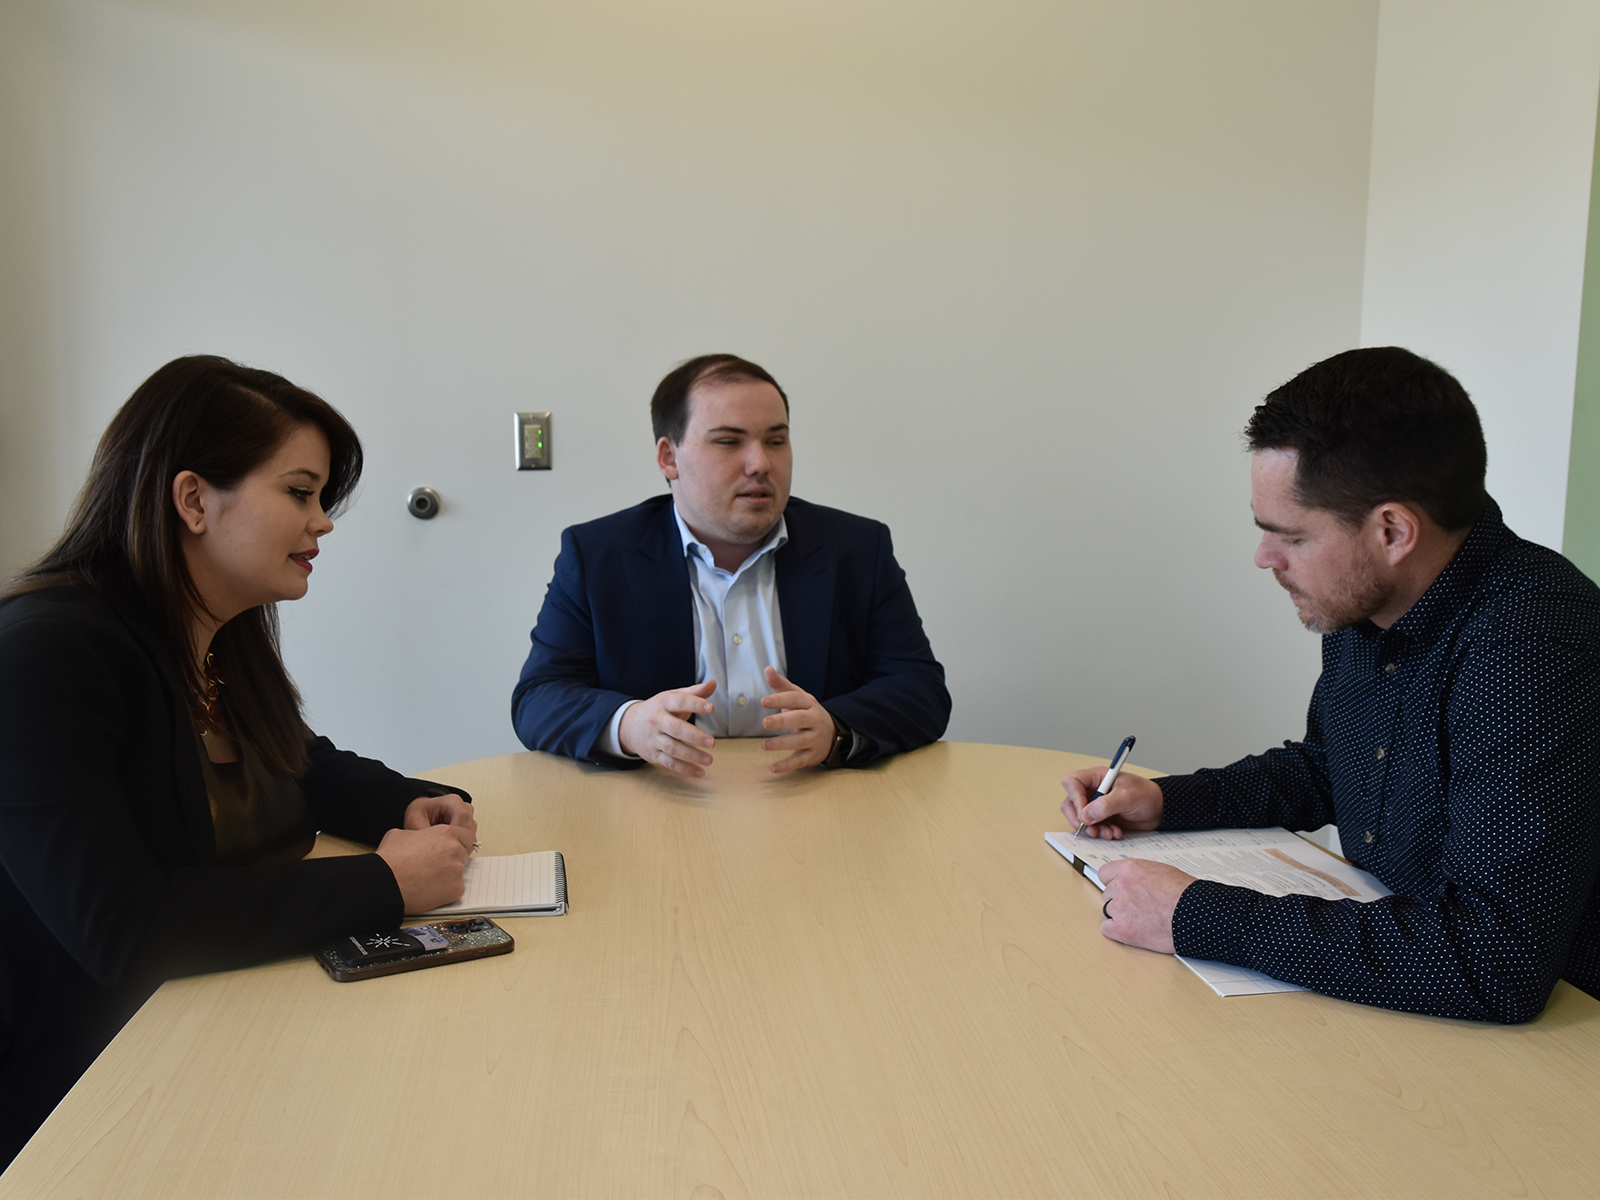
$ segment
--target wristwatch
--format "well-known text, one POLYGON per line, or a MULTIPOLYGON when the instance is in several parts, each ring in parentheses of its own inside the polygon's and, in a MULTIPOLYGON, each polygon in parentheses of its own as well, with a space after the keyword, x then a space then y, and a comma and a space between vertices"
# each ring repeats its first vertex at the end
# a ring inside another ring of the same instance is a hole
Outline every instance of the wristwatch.
POLYGON ((831 715, 835 728, 835 735, 829 752, 820 765, 829 769, 838 768, 844 764, 853 746, 854 740, 853 732, 836 716, 831 715))

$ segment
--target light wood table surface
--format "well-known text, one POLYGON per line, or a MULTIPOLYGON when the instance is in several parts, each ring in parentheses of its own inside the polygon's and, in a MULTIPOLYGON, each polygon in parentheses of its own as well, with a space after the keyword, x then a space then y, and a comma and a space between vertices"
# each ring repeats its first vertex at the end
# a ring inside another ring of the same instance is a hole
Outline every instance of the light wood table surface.
POLYGON ((707 780, 682 782, 653 769, 622 774, 525 753, 426 772, 475 793, 486 854, 557 848, 567 856, 573 911, 563 918, 505 920, 518 948, 507 956, 352 984, 335 984, 308 958, 166 984, 102 1055, 0 1182, 0 1195, 209 1197, 746 1196, 1530 1197, 1595 1195, 1600 1183, 1600 1003, 1562 983, 1539 1021, 1511 1029, 1401 1015, 1303 993, 1219 999, 1175 959, 1130 949, 1100 937, 1099 895, 1042 841, 1060 827, 1058 777, 1097 760, 1056 752, 944 742, 865 770, 772 777, 756 743, 723 743, 707 780))

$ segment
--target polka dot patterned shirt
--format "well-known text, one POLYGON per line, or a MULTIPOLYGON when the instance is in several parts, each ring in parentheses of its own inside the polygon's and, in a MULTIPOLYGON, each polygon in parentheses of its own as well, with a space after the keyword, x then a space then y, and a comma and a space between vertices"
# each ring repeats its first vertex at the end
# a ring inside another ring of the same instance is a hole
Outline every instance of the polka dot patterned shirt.
POLYGON ((1201 880, 1184 891, 1174 916, 1177 953, 1241 965, 1343 999, 1427 1014, 1511 1023, 1536 1017, 1560 977, 1600 997, 1600 590, 1562 556, 1513 535, 1492 500, 1460 551, 1416 605, 1386 631, 1366 622, 1323 638, 1323 670, 1312 696, 1305 739, 1222 768, 1162 779, 1166 829, 1273 826, 1305 831, 1336 821, 1346 856, 1381 879, 1396 895, 1369 903, 1272 896, 1201 880))

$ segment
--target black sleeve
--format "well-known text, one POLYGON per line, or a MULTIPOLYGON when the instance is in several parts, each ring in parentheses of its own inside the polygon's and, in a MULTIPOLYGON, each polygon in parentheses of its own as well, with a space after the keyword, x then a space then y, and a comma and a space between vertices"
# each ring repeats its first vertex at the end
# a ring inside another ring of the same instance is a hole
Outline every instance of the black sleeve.
POLYGON ((155 672, 134 643, 109 629, 46 616, 8 622, 0 637, 0 863, 25 907, 18 919, 37 919, 87 974, 103 987, 150 985, 175 975, 239 967, 306 950, 346 932, 392 926, 404 917, 400 891, 389 866, 374 854, 241 868, 198 865, 178 786, 174 734, 155 672))
POLYGON ((563 531, 561 547, 543 603, 530 637, 531 647, 512 697, 513 726, 521 743, 529 749, 628 768, 641 767, 643 761, 619 759, 602 754, 597 746, 617 709, 636 696, 601 687, 594 614, 590 608, 583 556, 572 528, 563 531))
POLYGON ((1164 801, 1161 829, 1172 830, 1281 827, 1299 831, 1315 830, 1336 820, 1320 714, 1324 685, 1320 678, 1311 700, 1304 739, 1238 761, 1223 768, 1201 770, 1189 775, 1168 776, 1156 780, 1164 801))
POLYGON ((824 698, 822 706, 869 742, 847 760, 846 766, 859 766, 885 755, 902 752, 937 740, 944 734, 952 709, 942 667, 933 654, 904 573, 895 558, 888 528, 880 525, 867 632, 867 681, 853 690, 824 698))
POLYGON ((1180 954, 1233 963, 1343 999, 1439 1016, 1516 1024, 1538 1015, 1561 976, 1600 872, 1600 814, 1588 784, 1600 771, 1600 668, 1587 650, 1514 626, 1505 635, 1477 640, 1463 659, 1447 718, 1450 748, 1442 887, 1433 895, 1392 895, 1372 902, 1330 901, 1299 895, 1277 897, 1201 880, 1184 890, 1173 919, 1174 940, 1180 954))
POLYGON ((472 797, 462 789, 399 774, 380 762, 338 749, 326 737, 315 737, 308 743, 309 769, 300 782, 316 829, 374 846, 389 829, 401 827, 406 807, 417 797, 455 793, 470 803, 472 797))

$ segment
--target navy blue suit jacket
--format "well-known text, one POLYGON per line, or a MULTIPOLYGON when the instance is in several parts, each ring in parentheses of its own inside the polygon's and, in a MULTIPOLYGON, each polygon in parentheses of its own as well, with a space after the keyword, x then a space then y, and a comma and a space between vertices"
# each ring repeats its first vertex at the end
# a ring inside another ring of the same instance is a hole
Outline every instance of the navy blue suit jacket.
MULTIPOLYGON (((597 744, 615 711, 624 702, 695 683, 697 663, 688 565, 668 494, 566 531, 511 707, 518 738, 530 748, 600 762, 597 744)), ((888 528, 881 523, 791 497, 785 512, 789 541, 775 553, 776 580, 789 680, 816 697, 844 723, 872 740, 875 748, 853 760, 851 766, 939 739, 946 727, 952 704, 902 571, 895 560, 888 528)))

